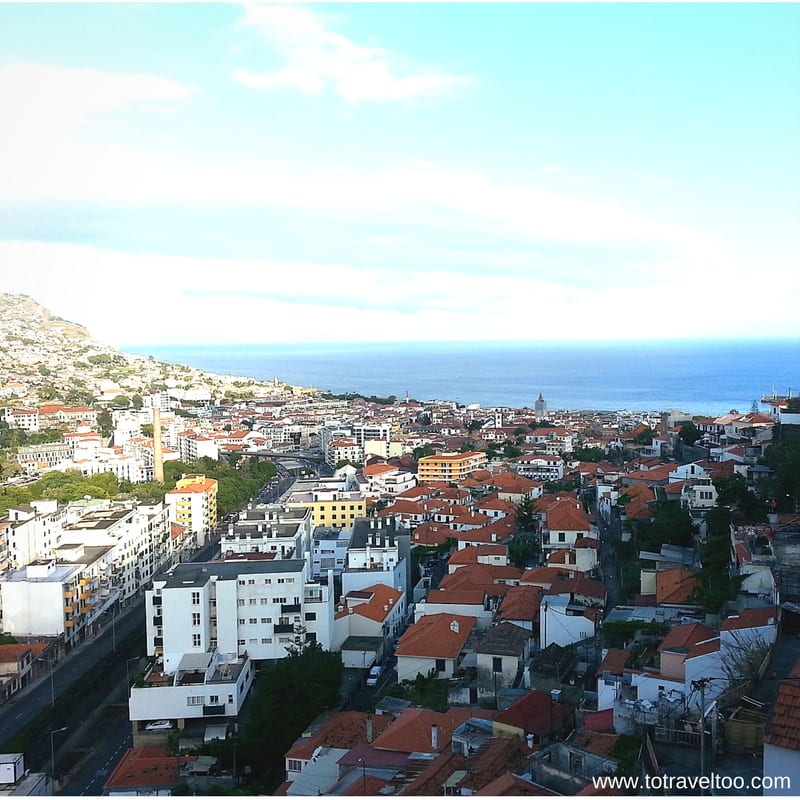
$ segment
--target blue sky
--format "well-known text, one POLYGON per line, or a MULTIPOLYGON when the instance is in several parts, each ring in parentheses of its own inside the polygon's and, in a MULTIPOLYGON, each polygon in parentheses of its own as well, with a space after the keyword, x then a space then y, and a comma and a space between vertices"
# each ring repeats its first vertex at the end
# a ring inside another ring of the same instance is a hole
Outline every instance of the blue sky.
POLYGON ((0 4, 0 258, 3 290, 28 293, 60 315, 85 323, 96 336, 118 344, 332 341, 726 338, 798 335, 800 228, 800 7, 796 4, 459 4, 68 4, 0 4))

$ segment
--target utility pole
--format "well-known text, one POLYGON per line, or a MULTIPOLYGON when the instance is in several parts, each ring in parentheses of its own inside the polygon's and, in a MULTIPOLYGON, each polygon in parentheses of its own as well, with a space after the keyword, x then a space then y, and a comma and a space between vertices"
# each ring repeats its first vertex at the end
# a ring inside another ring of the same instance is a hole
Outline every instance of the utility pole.
MULTIPOLYGON (((691 682, 692 689, 699 689, 701 701, 700 718, 700 774, 701 778, 705 778, 705 738, 704 734, 705 724, 705 688, 709 680, 707 677, 691 682)), ((700 793, 703 794, 702 783, 700 793)))

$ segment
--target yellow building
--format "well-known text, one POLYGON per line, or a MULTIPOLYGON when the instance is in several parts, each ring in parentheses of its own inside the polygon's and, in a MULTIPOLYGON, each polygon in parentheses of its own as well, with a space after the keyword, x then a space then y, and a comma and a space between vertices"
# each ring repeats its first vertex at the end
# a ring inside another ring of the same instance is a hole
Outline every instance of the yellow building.
POLYGON ((444 453, 437 455, 425 456, 419 459, 418 465, 417 476, 420 483, 431 481, 457 482, 465 478, 472 472, 483 467, 487 461, 487 456, 483 453, 471 451, 463 453, 444 453))
POLYGON ((318 488, 308 492, 294 492, 287 498, 286 505, 290 508, 312 508, 312 521, 315 526, 337 528, 352 527, 356 518, 366 516, 366 499, 361 493, 344 491, 338 489, 318 488))
POLYGON ((203 475, 184 475, 176 484, 175 488, 166 493, 165 502, 169 508, 171 521, 183 526, 194 534, 198 546, 204 545, 208 536, 214 531, 217 523, 217 502, 218 482, 203 475))

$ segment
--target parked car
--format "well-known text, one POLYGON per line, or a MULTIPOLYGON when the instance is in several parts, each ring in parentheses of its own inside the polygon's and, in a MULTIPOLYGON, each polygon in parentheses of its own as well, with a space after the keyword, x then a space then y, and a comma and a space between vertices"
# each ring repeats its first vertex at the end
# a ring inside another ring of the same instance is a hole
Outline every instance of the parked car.
POLYGON ((158 720, 145 724, 145 730, 149 731, 168 730, 172 728, 172 723, 168 720, 158 720))
POLYGON ((374 665, 370 670, 369 674, 366 681, 366 685, 372 687, 376 686, 380 677, 382 670, 381 665, 374 665))

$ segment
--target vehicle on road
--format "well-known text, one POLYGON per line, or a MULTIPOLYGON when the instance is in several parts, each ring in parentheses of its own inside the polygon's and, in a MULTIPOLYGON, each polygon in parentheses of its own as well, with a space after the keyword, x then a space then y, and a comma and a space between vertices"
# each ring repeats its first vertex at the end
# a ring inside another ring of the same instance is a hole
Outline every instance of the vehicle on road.
POLYGON ((366 681, 366 685, 370 687, 376 686, 382 672, 382 667, 379 665, 374 665, 370 670, 369 674, 366 681))

